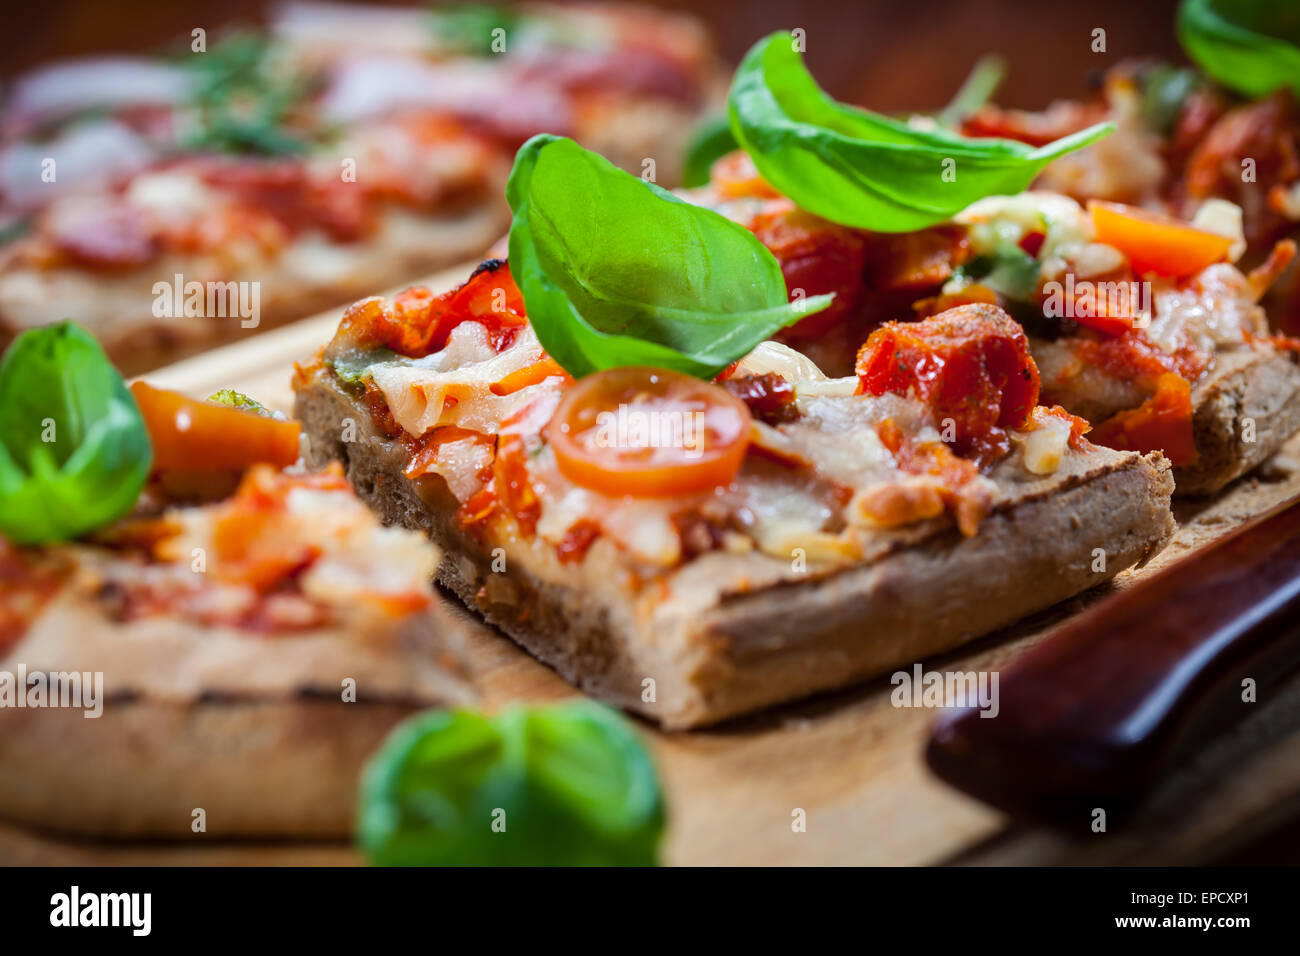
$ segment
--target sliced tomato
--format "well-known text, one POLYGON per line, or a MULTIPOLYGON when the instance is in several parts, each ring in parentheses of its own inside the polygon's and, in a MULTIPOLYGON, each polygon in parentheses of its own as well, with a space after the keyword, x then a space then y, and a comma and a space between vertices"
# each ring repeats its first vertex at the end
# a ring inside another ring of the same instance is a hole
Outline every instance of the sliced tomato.
POLYGON ((546 429, 562 474, 575 483, 606 494, 654 497, 704 492, 730 483, 739 471, 749 440, 752 419, 744 403, 718 386, 673 371, 640 367, 605 370, 580 380, 564 394, 546 429))
POLYGON ((952 420, 955 431, 954 452, 986 465, 1009 448, 1005 429, 1024 426, 1038 400, 1039 375, 1022 328, 999 307, 980 303, 959 306, 913 323, 890 322, 873 332, 857 355, 858 393, 876 395, 890 393, 915 396, 931 408, 939 421, 952 420))
POLYGON ((142 381, 131 383, 131 389, 148 429, 153 447, 153 471, 179 470, 188 472, 241 470, 257 463, 266 463, 282 468, 294 463, 299 457, 299 423, 274 419, 241 408, 193 399, 178 392, 153 387, 142 381))
POLYGON ((1135 272, 1139 275, 1150 273, 1175 277, 1191 275, 1216 262, 1226 260, 1233 242, 1230 238, 1136 207, 1094 200, 1088 203, 1098 242, 1117 248, 1127 256, 1135 272))
POLYGON ((1089 437, 1094 443, 1117 449, 1145 452, 1160 450, 1174 465, 1187 465, 1195 462, 1198 456, 1194 441, 1193 416, 1189 381, 1175 373, 1165 373, 1157 380, 1155 393, 1137 408, 1121 411, 1094 428, 1089 437))
POLYGON ((465 321, 475 321, 485 326, 494 347, 499 351, 508 347, 526 323, 522 295, 513 281, 508 265, 502 260, 493 259, 482 263, 465 283, 450 292, 437 295, 426 287, 413 287, 397 295, 390 303, 380 297, 370 297, 354 304, 344 313, 339 332, 365 348, 385 347, 406 356, 421 357, 445 348, 450 332, 465 321))

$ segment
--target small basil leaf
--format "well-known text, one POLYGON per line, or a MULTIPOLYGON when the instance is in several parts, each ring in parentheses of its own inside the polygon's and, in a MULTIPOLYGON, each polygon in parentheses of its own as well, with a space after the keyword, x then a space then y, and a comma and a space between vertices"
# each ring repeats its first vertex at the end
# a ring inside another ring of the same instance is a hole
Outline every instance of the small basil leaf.
POLYGON ((362 781, 357 840, 372 862, 386 865, 654 865, 664 825, 663 798, 655 769, 647 750, 626 721, 610 709, 588 701, 573 701, 541 708, 516 707, 492 717, 469 711, 435 712, 417 717, 396 729, 367 768, 362 781))
POLYGON ((1180 42, 1188 55, 1205 73, 1224 86, 1248 97, 1262 97, 1287 87, 1300 97, 1300 5, 1292 0, 1185 0, 1178 10, 1177 27, 1180 42))
POLYGON ((805 67, 790 33, 776 33, 754 45, 734 76, 728 103, 733 131, 767 182, 805 209, 843 225, 883 232, 914 231, 947 219, 981 197, 1021 192, 1049 161, 1099 139, 1114 128, 1104 122, 1037 148, 1008 140, 967 138, 941 128, 921 129, 895 119, 839 103, 820 89, 805 67))
POLYGON ((74 324, 67 322, 24 332, 16 338, 0 362, 0 532, 21 545, 70 539, 105 525, 129 511, 136 502, 151 464, 150 440, 138 408, 123 381, 93 338, 74 324))
POLYGON ((624 172, 570 140, 541 134, 520 148, 506 191, 514 216, 509 238, 510 269, 525 301, 528 317, 544 349, 574 377, 617 366, 640 365, 673 369, 708 379, 779 330, 829 306, 832 296, 813 296, 791 304, 778 261, 746 228, 624 172))
POLYGON ((740 148, 731 130, 729 116, 724 112, 705 119, 693 133, 687 145, 682 180, 683 187, 692 188, 704 186, 709 182, 712 165, 721 157, 740 148))

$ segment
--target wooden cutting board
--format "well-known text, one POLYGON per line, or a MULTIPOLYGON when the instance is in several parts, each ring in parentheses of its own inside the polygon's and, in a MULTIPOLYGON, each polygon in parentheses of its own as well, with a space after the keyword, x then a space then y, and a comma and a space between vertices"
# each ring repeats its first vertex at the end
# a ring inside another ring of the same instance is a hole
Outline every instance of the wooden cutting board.
MULTIPOLYGON (((664 860, 676 864, 1139 863, 1157 865, 1215 861, 1300 817, 1300 679, 1299 675, 1259 703, 1256 715, 1205 747, 1162 788, 1133 827, 1098 834, 1084 820, 1070 833, 1021 825, 930 777, 920 757, 934 713, 893 707, 887 678, 705 731, 665 734, 642 722, 659 761, 671 812, 664 860), (806 831, 791 826, 798 810, 806 816, 806 831)), ((1274 505, 1300 493, 1300 441, 1297 437, 1271 463, 1214 498, 1180 503, 1176 508, 1181 527, 1174 541, 1147 567, 926 665, 935 670, 998 670, 1061 620, 1274 505)), ((141 376, 154 384, 204 397, 222 387, 236 388, 280 410, 290 410, 292 363, 305 360, 334 332, 340 309, 141 376)), ((343 864, 361 862, 347 844, 116 844, 68 842, 0 825, 0 863, 125 864, 343 864)), ((577 693, 558 676, 465 612, 473 637, 471 646, 489 709, 515 700, 550 700, 577 693)), ((449 288, 469 274, 466 266, 426 279, 434 289, 449 288)))

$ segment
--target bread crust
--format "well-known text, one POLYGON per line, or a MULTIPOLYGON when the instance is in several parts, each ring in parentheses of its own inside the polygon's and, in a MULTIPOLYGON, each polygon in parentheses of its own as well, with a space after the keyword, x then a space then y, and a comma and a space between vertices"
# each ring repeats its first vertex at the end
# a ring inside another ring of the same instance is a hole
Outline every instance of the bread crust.
POLYGON ((102 717, 88 720, 78 710, 6 710, 0 716, 0 815, 32 827, 91 836, 121 838, 347 838, 351 833, 360 770, 391 728, 419 708, 403 703, 355 703, 304 698, 279 700, 214 700, 189 704, 124 700, 107 702, 102 717), (195 831, 201 808, 204 831, 195 831))
POLYGON ((403 476, 405 450, 376 431, 366 410, 343 392, 329 374, 320 369, 298 390, 295 411, 310 439, 309 462, 341 460, 355 489, 389 523, 425 530, 445 551, 438 579, 500 629, 585 691, 677 729, 703 726, 774 704, 847 685, 971 640, 1109 579, 1157 552, 1175 528, 1168 504, 1173 487, 1168 462, 1160 456, 1099 451, 1103 464, 1050 492, 1031 494, 986 518, 973 539, 949 529, 899 546, 868 562, 796 576, 787 568, 763 581, 729 564, 740 559, 717 552, 694 559, 661 598, 593 592, 592 581, 549 574, 523 551, 508 551, 505 570, 493 571, 490 548, 460 527, 454 498, 437 475, 413 481, 403 476), (342 422, 351 420, 357 440, 342 441, 342 422), (1105 552, 1104 569, 1095 570, 1096 548, 1105 552))
POLYGON ((25 637, 0 662, 1 671, 102 673, 102 714, 88 718, 82 708, 0 708, 0 815, 33 827, 100 837, 141 838, 345 838, 351 835, 359 772, 393 725, 427 707, 467 703, 474 695, 457 666, 461 627, 444 606, 382 627, 316 631, 303 634, 252 634, 165 617, 117 623, 72 586, 43 610, 25 637), (202 809, 204 830, 195 830, 198 809, 202 809))
POLYGON ((1218 355, 1213 372, 1193 389, 1192 399, 1194 411, 1193 427, 1198 459, 1194 464, 1176 468, 1174 472, 1177 495, 1202 495, 1214 493, 1272 456, 1300 426, 1300 354, 1263 347, 1218 355))

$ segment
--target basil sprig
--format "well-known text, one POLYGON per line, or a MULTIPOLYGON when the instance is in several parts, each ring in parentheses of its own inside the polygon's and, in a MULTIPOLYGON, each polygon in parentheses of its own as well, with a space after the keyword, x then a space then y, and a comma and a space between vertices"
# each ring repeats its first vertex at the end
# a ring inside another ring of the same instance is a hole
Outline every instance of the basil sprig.
POLYGON ((942 128, 922 129, 905 122, 837 102, 816 85, 796 48, 791 34, 778 32, 760 41, 747 54, 734 77, 729 97, 732 130, 765 180, 806 210, 843 225, 883 232, 913 231, 947 219, 981 197, 1021 192, 1049 161, 1104 137, 1114 126, 1104 122, 1037 148, 1009 140, 967 138, 942 128))
POLYGON ((1293 0, 1184 0, 1178 11, 1177 24, 1179 38, 1187 54, 1205 73, 1224 86, 1249 97, 1261 97, 1286 87, 1300 97, 1300 6, 1293 0))
POLYGON ((539 708, 514 707, 494 717, 467 710, 434 712, 415 718, 395 730, 366 770, 362 782, 358 840, 371 861, 383 865, 654 865, 664 823, 663 799, 653 763, 639 737, 617 713, 594 702, 576 701, 539 708))
POLYGON ((150 439, 138 408, 122 379, 93 338, 70 321, 21 333, 0 361, 0 532, 19 544, 35 544, 70 539, 111 522, 133 508, 149 470, 151 455, 150 439))
POLYGON ((833 297, 820 294, 790 304, 781 268, 772 254, 746 229, 712 211, 685 202, 653 184, 623 172, 601 157, 564 138, 539 134, 518 151, 506 193, 514 214, 508 242, 511 273, 523 296, 529 319, 544 349, 575 378, 609 367, 641 365, 671 369, 709 379, 775 332, 827 307, 833 297))

